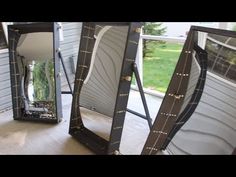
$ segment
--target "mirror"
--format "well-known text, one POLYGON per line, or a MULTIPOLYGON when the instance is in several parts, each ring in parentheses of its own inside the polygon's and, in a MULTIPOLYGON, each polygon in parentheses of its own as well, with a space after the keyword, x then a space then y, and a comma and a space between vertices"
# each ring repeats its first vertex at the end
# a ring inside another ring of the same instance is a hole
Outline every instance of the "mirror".
MULTIPOLYGON (((236 76, 236 32, 200 27, 192 27, 185 43, 185 47, 182 52, 187 54, 180 56, 179 63, 184 60, 184 55, 192 63, 186 63, 186 67, 190 70, 184 75, 188 77, 187 83, 182 82, 179 86, 186 89, 182 95, 175 95, 175 99, 171 100, 168 96, 171 96, 169 91, 161 105, 166 105, 172 102, 175 110, 171 107, 166 108, 167 115, 164 115, 164 108, 161 107, 145 145, 142 154, 158 154, 162 150, 166 150, 171 154, 231 154, 236 144, 236 125, 235 121, 236 117, 236 106, 236 76), (188 45, 190 50, 185 50, 188 45), (172 117, 174 110, 176 114, 172 117), (161 120, 166 116, 165 121, 161 120), (189 52, 190 56, 186 56, 189 52), (179 102, 175 101, 179 98, 179 102), (182 102, 180 96, 182 96, 182 102)), ((177 64, 176 69, 173 75, 172 80, 169 86, 168 91, 177 89, 173 85, 175 75, 182 74, 179 69, 181 65, 177 64)))
POLYGON ((109 140, 116 100, 122 64, 124 57, 124 52, 125 50, 128 32, 128 26, 102 26, 96 25, 95 28, 95 42, 92 54, 91 63, 87 76, 84 81, 81 91, 80 101, 81 111, 81 115, 85 126, 96 134, 107 140, 109 140))
POLYGON ((13 87, 15 86, 14 81, 12 87, 13 94, 20 98, 19 100, 20 108, 20 113, 16 113, 22 117, 17 116, 16 119, 37 120, 53 122, 58 122, 59 119, 61 119, 61 115, 57 113, 57 100, 58 92, 61 89, 56 88, 56 82, 58 82, 58 77, 55 77, 56 73, 55 68, 58 64, 54 58, 56 55, 54 54, 55 50, 54 42, 53 23, 49 24, 31 24, 11 25, 9 29, 11 42, 10 51, 12 51, 13 55, 10 55, 10 60, 16 62, 12 62, 13 66, 11 71, 15 77, 14 79, 18 88, 13 87))
POLYGON ((101 154, 112 153, 119 148, 120 141, 127 104, 132 73, 132 64, 135 60, 137 50, 137 46, 139 37, 139 33, 135 32, 135 28, 140 28, 140 23, 84 23, 82 29, 81 40, 76 76, 75 87, 74 89, 76 94, 73 99, 70 130, 70 134, 86 145, 96 153, 101 154))
POLYGON ((25 35, 21 35, 16 50, 18 54, 18 66, 22 69, 21 82, 21 93, 24 100, 24 104, 25 114, 34 116, 55 118, 55 91, 54 77, 53 54, 53 50, 52 46, 53 38, 53 33, 30 33, 25 35), (38 41, 37 43, 34 41, 38 41))

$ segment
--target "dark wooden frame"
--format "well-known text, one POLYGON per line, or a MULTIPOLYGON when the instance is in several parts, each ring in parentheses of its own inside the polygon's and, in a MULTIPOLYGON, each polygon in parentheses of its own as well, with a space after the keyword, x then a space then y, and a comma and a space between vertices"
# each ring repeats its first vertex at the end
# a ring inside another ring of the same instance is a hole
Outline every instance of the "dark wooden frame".
POLYGON ((69 133, 71 135, 79 141, 97 154, 119 154, 119 149, 123 127, 126 111, 133 70, 132 68, 136 58, 137 49, 139 40, 140 33, 141 23, 133 23, 111 22, 98 23, 88 22, 84 22, 82 28, 81 39, 76 72, 72 106, 70 122, 69 133), (115 107, 114 111, 111 131, 110 136, 110 140, 108 141, 102 138, 91 131, 85 127, 82 121, 79 105, 79 98, 81 89, 83 85, 83 82, 87 75, 93 49, 95 41, 92 39, 94 34, 95 29, 95 25, 125 26, 129 26, 128 34, 127 38, 126 47, 124 53, 124 57, 122 66, 115 107), (83 36, 88 36, 90 40, 87 47, 85 45, 88 39, 83 38, 83 36), (88 53, 84 53, 85 50, 88 53), (83 60, 85 54, 85 59, 83 60))
POLYGON ((9 57, 11 85, 12 98, 13 108, 13 116, 14 120, 38 121, 43 122, 53 123, 57 123, 61 121, 62 117, 61 91, 60 68, 60 61, 58 53, 59 53, 59 25, 56 23, 33 23, 31 24, 22 24, 8 25, 9 52, 9 57), (31 33, 35 32, 53 32, 53 57, 54 67, 55 89, 55 94, 56 114, 56 118, 51 119, 49 118, 36 118, 30 115, 23 116, 22 111, 21 105, 22 103, 21 98, 20 77, 19 70, 16 61, 17 57, 16 56, 16 47, 20 37, 22 34, 31 33))
POLYGON ((157 154, 158 151, 166 149, 169 143, 178 131, 186 122, 190 118, 197 106, 200 100, 204 88, 207 70, 207 54, 202 50, 194 45, 194 33, 198 31, 200 32, 213 33, 213 34, 227 36, 236 38, 236 32, 232 31, 195 26, 192 26, 190 30, 174 72, 167 91, 160 108, 155 120, 152 128, 149 134, 143 149, 142 154, 147 155, 157 154), (201 72, 199 77, 198 82, 192 97, 196 97, 197 98, 194 103, 190 101, 187 106, 183 112, 190 107, 190 104, 195 104, 191 109, 190 113, 183 117, 183 114, 179 114, 184 100, 185 93, 186 95, 189 78, 191 68, 192 58, 189 54, 191 54, 194 48, 199 51, 200 55, 200 62, 201 72), (180 89, 176 90, 177 85, 179 84, 180 89), (183 69, 183 67, 186 63, 187 68, 183 69), (180 82, 179 76, 181 76, 182 81, 180 82), (204 82, 200 82, 201 79, 204 82), (171 113, 170 108, 172 108, 171 113))

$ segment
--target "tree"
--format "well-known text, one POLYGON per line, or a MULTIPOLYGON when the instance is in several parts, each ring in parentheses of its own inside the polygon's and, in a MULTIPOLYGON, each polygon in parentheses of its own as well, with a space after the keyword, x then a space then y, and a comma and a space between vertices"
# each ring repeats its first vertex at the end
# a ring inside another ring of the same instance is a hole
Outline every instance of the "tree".
MULTIPOLYGON (((145 22, 144 25, 143 30, 143 34, 148 35, 163 35, 166 31, 166 27, 162 27, 162 23, 149 22, 145 22)), ((143 39, 143 58, 144 58, 148 52, 152 52, 148 50, 148 43, 152 41, 148 40, 143 39)))

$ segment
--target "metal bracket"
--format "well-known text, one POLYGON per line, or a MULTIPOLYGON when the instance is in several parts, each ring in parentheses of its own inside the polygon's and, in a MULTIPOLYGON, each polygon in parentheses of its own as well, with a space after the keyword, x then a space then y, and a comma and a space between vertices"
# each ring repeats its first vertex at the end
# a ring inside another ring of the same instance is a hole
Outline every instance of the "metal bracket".
POLYGON ((70 83, 68 75, 64 62, 60 49, 59 47, 57 50, 57 52, 59 57, 61 61, 63 68, 66 78, 70 91, 63 91, 60 93, 65 94, 73 94, 72 88, 70 83))
POLYGON ((139 75, 139 74, 136 63, 134 63, 133 66, 133 71, 135 75, 136 80, 138 87, 141 97, 145 112, 146 115, 143 115, 135 111, 128 109, 126 110, 131 113, 147 120, 148 122, 149 127, 151 130, 152 124, 152 120, 150 116, 149 110, 147 104, 145 96, 141 82, 139 75))
POLYGON ((123 80, 130 82, 132 79, 132 77, 130 76, 123 76, 122 79, 123 80))

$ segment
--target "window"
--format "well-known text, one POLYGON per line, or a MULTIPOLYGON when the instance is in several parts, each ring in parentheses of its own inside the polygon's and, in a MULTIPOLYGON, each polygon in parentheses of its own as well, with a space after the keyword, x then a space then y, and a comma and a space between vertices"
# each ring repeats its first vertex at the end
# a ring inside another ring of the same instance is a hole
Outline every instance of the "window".
POLYGON ((2 23, 0 23, 0 49, 2 49, 7 48, 7 44, 4 31, 3 28, 2 23))
POLYGON ((216 35, 212 34, 209 34, 207 38, 206 44, 206 48, 208 52, 208 66, 211 71, 226 79, 236 82, 235 76, 236 72, 236 38, 229 37, 216 35))

